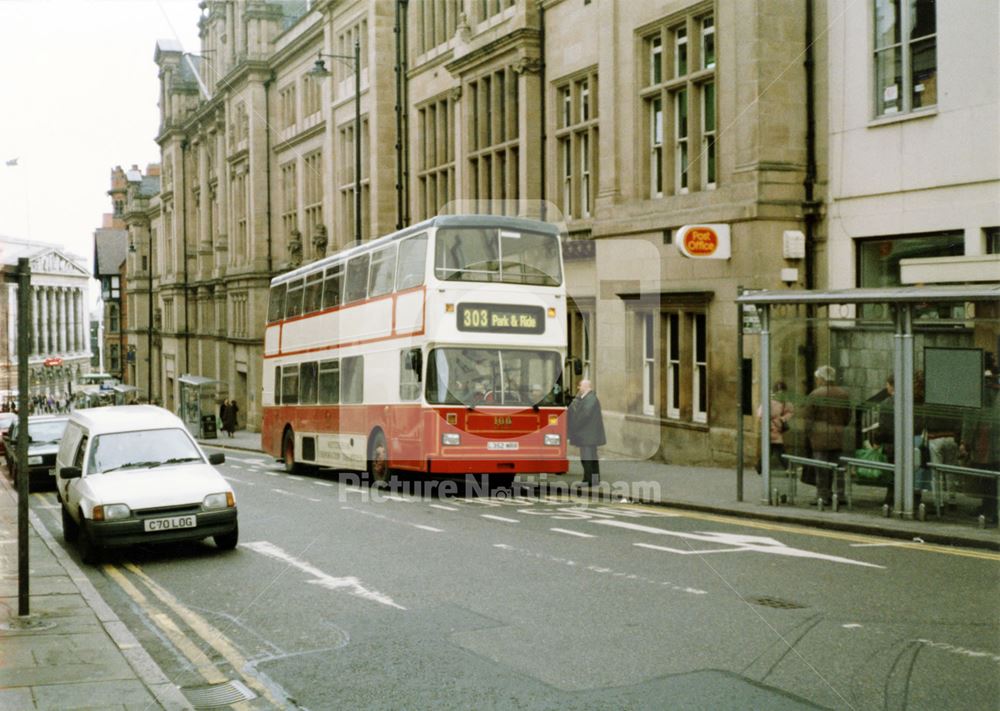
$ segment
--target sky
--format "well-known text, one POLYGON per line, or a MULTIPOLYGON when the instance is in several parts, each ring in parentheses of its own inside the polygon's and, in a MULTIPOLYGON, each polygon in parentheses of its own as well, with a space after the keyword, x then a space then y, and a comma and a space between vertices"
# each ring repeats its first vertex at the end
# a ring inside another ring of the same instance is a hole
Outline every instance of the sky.
POLYGON ((0 235, 56 244, 83 258, 92 271, 94 230, 101 226, 103 214, 112 212, 109 190, 111 169, 120 164, 126 170, 136 163, 144 172, 147 164, 160 161, 155 137, 159 127, 157 67, 153 60, 157 39, 179 40, 186 52, 199 53, 198 0, 0 0, 0 235))

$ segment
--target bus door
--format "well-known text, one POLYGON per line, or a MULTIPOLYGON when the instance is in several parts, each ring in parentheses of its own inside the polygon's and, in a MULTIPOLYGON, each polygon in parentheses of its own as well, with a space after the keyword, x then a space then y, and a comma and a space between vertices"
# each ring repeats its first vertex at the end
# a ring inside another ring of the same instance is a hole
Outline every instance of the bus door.
POLYGON ((423 442, 422 371, 423 361, 421 348, 417 347, 400 350, 399 363, 399 404, 389 407, 388 426, 390 430, 390 458, 394 466, 407 469, 422 468, 425 455, 423 442))

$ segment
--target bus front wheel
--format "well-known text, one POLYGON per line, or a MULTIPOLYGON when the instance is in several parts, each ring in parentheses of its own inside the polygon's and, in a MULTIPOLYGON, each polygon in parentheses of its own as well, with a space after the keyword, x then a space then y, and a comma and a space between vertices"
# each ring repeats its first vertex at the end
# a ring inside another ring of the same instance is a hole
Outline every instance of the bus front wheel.
POLYGON ((387 448, 384 434, 380 431, 374 435, 370 444, 368 463, 368 472, 371 483, 379 485, 388 483, 390 478, 390 472, 388 464, 387 448))
POLYGON ((294 443, 295 445, 294 432, 290 429, 285 431, 283 439, 282 450, 284 470, 287 473, 292 473, 297 470, 297 465, 295 461, 295 456, 294 443))

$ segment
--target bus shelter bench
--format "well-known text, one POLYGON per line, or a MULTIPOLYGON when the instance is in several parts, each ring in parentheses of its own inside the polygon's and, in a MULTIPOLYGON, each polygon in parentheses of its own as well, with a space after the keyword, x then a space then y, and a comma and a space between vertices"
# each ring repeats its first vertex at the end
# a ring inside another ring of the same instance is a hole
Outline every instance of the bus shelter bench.
MULTIPOLYGON (((948 475, 964 477, 972 477, 990 479, 997 483, 998 489, 994 489, 1000 493, 1000 471, 988 470, 930 462, 928 466, 932 469, 932 492, 937 516, 940 517, 943 503, 943 494, 945 479, 948 475)), ((996 499, 997 513, 1000 518, 1000 495, 996 499)))
POLYGON ((840 460, 844 466, 845 472, 845 491, 848 509, 852 509, 852 487, 854 483, 864 486, 876 486, 884 488, 888 485, 884 480, 877 480, 871 481, 858 478, 856 473, 859 468, 875 469, 888 474, 888 480, 893 482, 895 469, 894 464, 887 462, 880 462, 852 457, 842 456, 840 460))
MULTIPOLYGON (((843 470, 838 463, 794 455, 782 454, 781 458, 787 462, 786 474, 789 480, 789 499, 793 504, 796 487, 796 483, 802 468, 808 466, 832 471, 834 492, 838 490, 838 477, 843 474, 843 470)), ((837 511, 838 505, 836 497, 834 497, 833 511, 837 511)))

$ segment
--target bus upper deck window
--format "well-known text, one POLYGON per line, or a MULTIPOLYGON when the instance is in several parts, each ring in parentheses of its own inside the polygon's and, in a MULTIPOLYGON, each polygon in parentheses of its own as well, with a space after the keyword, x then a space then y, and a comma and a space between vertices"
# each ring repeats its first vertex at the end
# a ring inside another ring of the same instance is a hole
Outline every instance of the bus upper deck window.
POLYGON ((402 290, 423 284, 426 267, 426 258, 427 238, 425 233, 400 241, 396 275, 396 290, 402 290))
POLYGON ((301 315, 302 311, 303 297, 303 279, 298 279, 290 283, 286 297, 285 310, 285 317, 289 318, 301 315))
POLYGON ((344 283, 343 275, 344 266, 341 262, 331 267, 326 270, 323 291, 323 309, 339 306, 343 301, 344 283))
POLYGON ((319 311, 322 307, 323 272, 317 272, 306 277, 303 304, 303 314, 319 311))
POLYGON ((269 295, 268 323, 279 321, 284 317, 285 303, 285 298, 287 285, 283 283, 271 287, 269 295))

